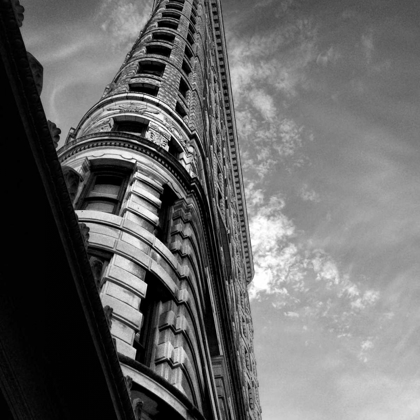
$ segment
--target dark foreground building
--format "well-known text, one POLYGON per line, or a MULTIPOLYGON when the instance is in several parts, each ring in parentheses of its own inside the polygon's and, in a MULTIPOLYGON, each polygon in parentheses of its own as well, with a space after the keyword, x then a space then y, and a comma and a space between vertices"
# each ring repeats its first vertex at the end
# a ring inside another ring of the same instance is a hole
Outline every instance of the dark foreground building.
POLYGON ((99 102, 88 111, 75 129, 71 129, 64 146, 56 152, 53 144, 54 126, 46 120, 39 98, 40 83, 33 57, 27 57, 18 26, 19 16, 9 0, 1 0, 1 112, 5 195, 3 236, 8 251, 4 255, 0 301, 0 417, 6 419, 209 419, 241 420, 261 418, 253 343, 253 331, 247 288, 254 274, 220 1, 188 0, 156 0, 151 17, 99 102))

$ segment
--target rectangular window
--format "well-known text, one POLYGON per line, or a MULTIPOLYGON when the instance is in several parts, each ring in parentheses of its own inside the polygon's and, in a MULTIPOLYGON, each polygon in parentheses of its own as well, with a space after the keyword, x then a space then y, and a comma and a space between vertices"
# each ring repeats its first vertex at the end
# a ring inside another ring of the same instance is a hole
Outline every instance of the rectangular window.
POLYGON ((192 35, 190 34, 192 33, 188 33, 187 38, 187 40, 191 46, 194 44, 194 39, 192 35))
POLYGON ((180 15, 176 13, 168 11, 169 12, 163 12, 162 14, 162 18, 172 18, 176 20, 180 20, 180 15))
POLYGON ((187 115, 187 113, 183 106, 178 102, 177 102, 175 110, 178 114, 179 115, 183 118, 187 115))
POLYGON ((160 198, 161 200, 161 205, 158 216, 159 218, 159 223, 156 228, 155 235, 159 240, 165 244, 169 242, 168 239, 170 232, 171 211, 174 204, 177 199, 176 195, 168 186, 164 186, 164 190, 160 198))
POLYGON ((187 96, 187 93, 189 89, 188 85, 183 78, 181 78, 179 87, 179 91, 184 98, 188 97, 187 96))
POLYGON ((180 4, 173 4, 170 3, 166 5, 166 9, 169 9, 182 11, 183 9, 183 3, 182 5, 180 4))
POLYGON ((164 302, 169 298, 168 293, 160 283, 158 279, 150 273, 148 273, 145 279, 147 286, 146 298, 142 299, 139 310, 142 314, 142 323, 140 331, 136 336, 134 342, 134 346, 137 350, 136 357, 137 361, 147 366, 151 365, 152 358, 156 343, 156 336, 159 319, 159 315, 161 304, 161 302, 164 302))
POLYGON ((169 142, 169 147, 168 152, 172 155, 177 159, 178 159, 179 155, 182 151, 182 148, 181 148, 173 137, 171 137, 171 139, 169 142))
POLYGON ((192 70, 191 69, 191 68, 188 63, 184 60, 182 65, 182 69, 186 74, 188 77, 192 70))
POLYGON ((133 134, 137 134, 144 137, 146 133, 148 126, 146 123, 143 123, 139 121, 122 120, 124 121, 115 121, 113 129, 113 131, 123 132, 127 132, 133 134))
POLYGON ((156 96, 158 95, 159 87, 152 84, 146 83, 135 83, 129 85, 130 92, 144 93, 152 96, 156 96))
POLYGON ((193 54, 190 48, 186 46, 185 49, 185 55, 190 61, 193 56, 193 54))
POLYGON ((121 171, 114 169, 108 169, 102 168, 93 171, 89 180, 82 194, 77 207, 82 210, 93 210, 113 214, 118 214, 121 207, 122 201, 126 188, 128 180, 128 174, 126 170, 121 171))
POLYGON ((143 61, 139 63, 138 74, 147 74, 154 75, 160 77, 162 77, 165 69, 165 64, 155 61, 143 61))
POLYGON ((161 28, 167 28, 175 30, 177 30, 178 26, 178 25, 176 22, 163 20, 159 22, 158 23, 158 27, 161 28))
POLYGON ((149 54, 161 55, 167 57, 169 57, 171 53, 171 48, 166 47, 159 45, 150 45, 146 47, 146 53, 149 54))
POLYGON ((175 35, 164 32, 157 32, 153 33, 152 39, 158 41, 164 41, 168 42, 173 43, 175 39, 175 35))

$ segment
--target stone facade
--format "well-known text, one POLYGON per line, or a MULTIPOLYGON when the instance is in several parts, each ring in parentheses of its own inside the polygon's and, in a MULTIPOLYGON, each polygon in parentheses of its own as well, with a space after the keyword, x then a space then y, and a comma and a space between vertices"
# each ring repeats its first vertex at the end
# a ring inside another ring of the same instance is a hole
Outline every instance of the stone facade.
POLYGON ((189 0, 163 0, 155 2, 151 17, 101 98, 86 114, 75 129, 71 130, 65 144, 58 152, 72 201, 81 224, 89 228, 88 253, 95 278, 137 417, 143 419, 261 419, 253 341, 253 330, 247 288, 253 274, 253 267, 223 28, 219 1, 189 0))

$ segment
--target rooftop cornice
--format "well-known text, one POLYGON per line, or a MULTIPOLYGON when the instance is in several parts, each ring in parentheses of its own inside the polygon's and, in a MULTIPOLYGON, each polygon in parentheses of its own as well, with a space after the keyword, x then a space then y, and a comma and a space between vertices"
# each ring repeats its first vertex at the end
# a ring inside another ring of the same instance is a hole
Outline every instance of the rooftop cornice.
POLYGON ((224 101, 224 109, 228 126, 228 133, 230 148, 230 156, 232 164, 232 170, 234 177, 234 185, 238 203, 238 207, 240 219, 240 225, 242 240, 242 250, 245 258, 246 270, 246 279, 247 283, 251 282, 254 275, 254 270, 253 259, 249 228, 249 224, 246 203, 238 139, 231 82, 227 49, 224 28, 222 8, 220 0, 210 0, 208 2, 210 9, 216 5, 218 12, 216 16, 219 22, 215 22, 215 15, 210 12, 210 16, 213 20, 214 34, 216 38, 217 46, 222 48, 216 48, 217 54, 219 71, 222 78, 222 85, 224 101))

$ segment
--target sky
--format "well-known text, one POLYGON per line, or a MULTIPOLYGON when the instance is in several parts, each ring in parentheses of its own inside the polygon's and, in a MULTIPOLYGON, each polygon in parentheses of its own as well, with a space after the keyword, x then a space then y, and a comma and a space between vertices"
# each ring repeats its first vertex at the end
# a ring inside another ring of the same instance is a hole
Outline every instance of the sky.
MULTIPOLYGON (((250 290, 263 420, 420 420, 420 100, 420 3, 416 0, 222 0, 256 274, 250 290)), ((44 89, 41 97, 48 117, 63 130, 62 139, 102 94, 149 15, 152 0, 93 0, 86 2, 71 0, 22 0, 26 11, 22 31, 27 49, 44 65, 44 89)))

